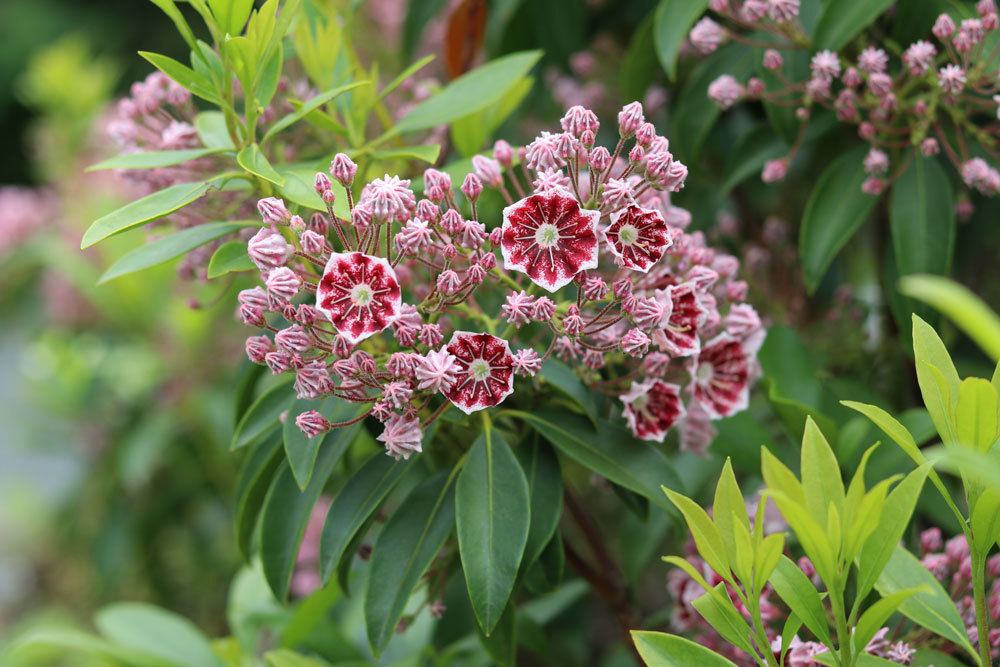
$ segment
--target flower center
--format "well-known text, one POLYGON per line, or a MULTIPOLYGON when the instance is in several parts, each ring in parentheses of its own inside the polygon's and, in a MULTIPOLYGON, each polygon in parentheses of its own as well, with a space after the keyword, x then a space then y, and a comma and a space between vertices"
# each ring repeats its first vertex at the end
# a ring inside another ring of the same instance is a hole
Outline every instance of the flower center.
POLYGON ((703 363, 698 366, 696 373, 697 381, 704 383, 709 383, 713 379, 714 373, 713 366, 709 363, 703 363))
POLYGON ((550 223, 544 223, 538 227, 535 233, 535 241, 541 248, 548 248, 556 245, 559 239, 559 232, 557 227, 550 223))
POLYGON ((485 359, 480 358, 472 361, 469 367, 469 372, 475 381, 482 382, 491 376, 491 369, 490 365, 485 359))
POLYGON ((637 241, 639 234, 638 230, 634 225, 626 224, 619 229, 618 237, 622 245, 629 246, 633 244, 637 241))
POLYGON ((374 295, 372 287, 365 283, 359 283, 352 288, 350 295, 352 303, 356 306, 362 307, 367 306, 373 301, 374 295))

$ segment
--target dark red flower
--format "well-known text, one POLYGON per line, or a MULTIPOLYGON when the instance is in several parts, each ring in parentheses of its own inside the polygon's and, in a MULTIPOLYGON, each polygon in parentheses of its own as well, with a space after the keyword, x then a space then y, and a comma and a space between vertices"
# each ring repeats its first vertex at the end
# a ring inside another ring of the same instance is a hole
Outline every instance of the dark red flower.
POLYGON ((357 252, 332 254, 327 264, 317 290, 317 309, 327 316, 340 334, 353 345, 386 328, 399 317, 401 306, 401 293, 399 283, 393 269, 385 259, 357 252))
POLYGON ((596 228, 601 212, 582 209, 576 199, 564 192, 554 190, 539 194, 534 194, 505 208, 503 212, 501 247, 505 269, 524 272, 535 283, 552 292, 571 282, 580 271, 598 267, 598 243, 596 228))
POLYGON ((666 434, 685 414, 685 409, 680 397, 680 386, 659 380, 653 379, 641 383, 633 382, 630 391, 620 397, 624 405, 623 415, 633 434, 638 438, 651 441, 662 442, 666 434))
POLYGON ((454 357, 459 368, 456 381, 444 393, 447 398, 466 414, 497 405, 513 392, 513 358, 507 341, 489 334, 456 331, 446 349, 454 357))
POLYGON ((633 204, 610 215, 611 225, 604 231, 611 250, 615 256, 620 258, 624 267, 646 273, 653 264, 661 259, 664 253, 673 243, 669 229, 660 212, 633 204))
POLYGON ((695 285, 689 282, 671 286, 663 290, 656 290, 655 296, 669 315, 664 317, 660 328, 653 333, 652 340, 660 349, 675 357, 691 356, 698 353, 700 347, 699 328, 704 324, 707 312, 704 306, 700 303, 695 285))
POLYGON ((722 333, 704 346, 696 358, 690 359, 689 368, 692 378, 691 390, 694 398, 711 418, 716 419, 729 416, 746 408, 749 400, 749 385, 753 367, 751 356, 752 352, 739 340, 726 333, 722 333))

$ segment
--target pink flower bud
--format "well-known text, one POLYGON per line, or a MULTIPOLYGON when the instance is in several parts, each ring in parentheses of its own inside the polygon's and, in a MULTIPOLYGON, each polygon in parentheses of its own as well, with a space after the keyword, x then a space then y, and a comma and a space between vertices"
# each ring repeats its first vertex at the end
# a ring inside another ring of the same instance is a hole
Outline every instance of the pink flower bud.
POLYGON ((502 234, 502 227, 496 227, 489 233, 489 239, 490 243, 494 246, 500 245, 502 234))
POLYGON ((607 148, 600 146, 591 151, 589 158, 590 166, 592 170, 599 173, 603 173, 611 163, 611 156, 607 148))
POLYGON ((330 167, 330 172, 333 177, 345 187, 349 187, 353 183, 357 170, 357 165, 345 154, 341 153, 337 153, 332 160, 330 167))
POLYGON ((295 420, 296 425, 308 438, 313 438, 322 434, 330 430, 331 426, 330 422, 314 409, 300 413, 295 420))
POLYGON ((536 321, 543 322, 550 320, 554 314, 556 309, 556 303, 547 297, 538 297, 531 307, 531 319, 536 321))
POLYGON ((956 29, 956 26, 954 21, 948 14, 942 13, 936 19, 932 29, 932 34, 940 40, 944 41, 953 35, 956 29))
POLYGON ((306 229, 306 224, 300 215, 293 215, 290 220, 289 225, 290 227, 295 233, 300 234, 306 229))
POLYGON ((330 224, 325 215, 320 212, 315 212, 310 218, 308 225, 309 229, 314 232, 323 236, 326 236, 329 232, 330 228, 330 224))
POLYGON ((868 177, 862 184, 861 189, 863 193, 876 196, 881 194, 884 190, 886 185, 884 180, 876 177, 868 177))
POLYGON ((876 133, 876 127, 871 123, 866 121, 859 124, 858 132, 859 137, 867 141, 869 141, 875 137, 876 133))
POLYGON ((594 145, 596 141, 596 137, 594 132, 588 130, 582 133, 579 140, 582 146, 589 149, 594 145))
POLYGON ((311 325, 323 319, 323 315, 314 307, 308 304, 300 304, 297 308, 295 318, 294 316, 295 321, 305 325, 311 325))
POLYGON ((764 183, 772 183, 780 181, 786 177, 788 165, 787 159, 782 159, 770 160, 766 162, 761 174, 761 178, 764 183))
POLYGON ((332 188, 332 184, 328 176, 322 172, 318 172, 315 174, 314 187, 316 193, 322 197, 324 193, 332 188))
POLYGON ((249 360, 254 363, 261 364, 265 363, 265 356, 274 349, 271 339, 266 336, 254 336, 246 338, 245 349, 246 353, 249 360))
POLYGON ((299 325, 293 325, 275 333, 275 343, 278 348, 283 349, 289 352, 301 354, 307 352, 312 348, 313 344, 311 336, 299 325))
POLYGON ((292 354, 285 350, 276 350, 265 355, 265 363, 274 375, 278 375, 292 369, 295 360, 292 354))
POLYGON ((479 177, 474 173, 470 173, 466 175, 461 186, 461 190, 470 202, 476 202, 483 190, 483 183, 479 177))
POLYGON ((574 304, 568 308, 567 313, 564 317, 562 323, 566 333, 572 336, 577 336, 583 331, 585 324, 580 314, 579 308, 574 304))
POLYGON ((780 52, 774 49, 769 49, 765 51, 763 58, 763 66, 769 70, 777 70, 782 68, 783 64, 783 58, 780 52))
POLYGON ((440 217, 440 223, 443 230, 450 235, 456 235, 460 233, 464 226, 464 220, 459 212, 455 209, 449 209, 440 217))
POLYGON ((626 138, 631 137, 645 120, 641 103, 638 100, 624 106, 618 115, 618 126, 621 137, 626 138))
POLYGON ((746 88, 746 93, 749 98, 753 99, 757 99, 765 93, 765 85, 764 81, 756 77, 752 77, 747 81, 746 88))
POLYGON ((277 299, 287 301, 293 298, 299 291, 301 284, 301 279, 290 269, 286 267, 280 267, 272 270, 268 275, 266 282, 267 291, 277 299))
POLYGON ((326 238, 311 230, 305 230, 300 237, 300 245, 304 253, 319 257, 326 253, 326 238))
POLYGON ((586 278, 582 288, 585 299, 598 301, 604 298, 607 294, 609 290, 607 283, 603 279, 598 276, 591 276, 586 278))
POLYGON ((532 377, 541 369, 542 361, 537 352, 531 349, 522 349, 514 352, 512 365, 516 374, 523 376, 532 377))
POLYGON ((294 249, 281 235, 263 227, 248 242, 248 255, 257 267, 263 271, 284 265, 291 256, 294 249))
MULTIPOLYGON (((496 265, 496 256, 492 252, 488 252, 481 255, 478 260, 478 264, 483 267, 487 271, 492 270, 496 265)), ((492 237, 492 231, 491 234, 492 237)))
POLYGON ((935 138, 928 137, 923 140, 920 145, 920 149, 922 154, 927 157, 931 157, 936 155, 939 153, 940 149, 938 142, 935 138))
POLYGON ((479 155, 472 156, 472 163, 475 173, 484 184, 490 187, 497 188, 501 186, 503 181, 502 176, 501 167, 498 161, 479 155))
POLYGON ((493 156, 499 163, 505 167, 509 167, 512 163, 513 159, 513 150, 510 144, 503 140, 498 140, 494 145, 493 156))
POLYGON ((444 295, 452 295, 458 292, 462 286, 462 280, 455 271, 449 269, 442 272, 437 279, 437 287, 444 295))
POLYGON ((629 161, 634 164, 641 163, 645 156, 645 152, 642 146, 637 144, 638 145, 633 146, 628 155, 629 161))
POLYGON ((257 204, 258 211, 264 222, 271 224, 280 224, 288 221, 291 216, 284 203, 280 198, 272 197, 267 197, 259 200, 257 204))
POLYGON ((627 355, 635 357, 641 357, 648 351, 650 340, 648 336, 639 329, 633 328, 628 331, 621 339, 621 345, 622 349, 627 355))

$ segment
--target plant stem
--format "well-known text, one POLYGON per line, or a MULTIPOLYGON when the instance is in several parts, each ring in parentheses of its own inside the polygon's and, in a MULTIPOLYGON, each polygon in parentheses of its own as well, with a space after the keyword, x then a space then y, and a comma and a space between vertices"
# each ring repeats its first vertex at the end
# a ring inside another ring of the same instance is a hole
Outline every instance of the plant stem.
POLYGON ((989 638, 989 621, 985 585, 986 553, 973 544, 972 553, 972 581, 976 612, 977 634, 981 665, 985 667, 991 665, 991 650, 989 638))
POLYGON ((842 589, 838 588, 835 590, 831 588, 829 596, 832 612, 835 620, 836 626, 838 648, 840 653, 840 663, 841 667, 852 667, 852 653, 851 638, 845 614, 845 608, 843 602, 843 593, 842 589))

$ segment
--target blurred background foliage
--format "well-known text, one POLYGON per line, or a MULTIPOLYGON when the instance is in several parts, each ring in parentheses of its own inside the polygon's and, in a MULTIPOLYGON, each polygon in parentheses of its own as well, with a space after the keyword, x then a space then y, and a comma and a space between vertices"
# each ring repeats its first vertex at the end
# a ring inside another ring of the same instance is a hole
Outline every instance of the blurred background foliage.
MULTIPOLYGON (((31 625, 52 622, 87 627, 93 611, 115 600, 145 600, 186 616, 207 633, 252 642, 261 627, 298 629, 302 612, 275 608, 257 571, 243 568, 232 533, 232 502, 237 466, 228 449, 233 420, 233 389, 246 369, 234 371, 232 361, 242 356, 242 329, 234 322, 227 290, 177 281, 173 266, 160 267, 97 287, 101 268, 141 241, 126 233, 83 255, 77 250, 81 233, 92 220, 129 196, 108 175, 84 174, 85 166, 116 152, 98 129, 110 102, 151 71, 138 49, 182 57, 186 49, 171 23, 152 3, 138 0, 6 0, 0 4, 0 122, 5 150, 0 151, 0 183, 33 186, 43 195, 47 225, 14 252, 0 253, 0 456, 0 643, 31 625)), ((846 398, 907 408, 918 404, 905 329, 895 323, 884 300, 896 294, 894 276, 879 274, 888 249, 882 226, 870 225, 851 242, 812 298, 807 296, 797 263, 795 233, 815 176, 852 136, 834 123, 814 122, 817 133, 782 187, 761 187, 755 170, 743 172, 766 120, 761 110, 744 106, 720 117, 705 94, 709 63, 682 58, 675 83, 667 80, 652 43, 654 0, 492 0, 477 61, 536 47, 545 51, 535 87, 497 135, 519 142, 554 124, 566 105, 585 102, 607 118, 624 102, 645 98, 651 119, 673 139, 676 155, 692 168, 687 187, 676 199, 713 241, 744 258, 754 304, 774 326, 761 356, 766 379, 747 413, 723 422, 709 462, 686 458, 678 464, 692 480, 711 476, 726 455, 742 470, 758 470, 760 443, 793 452, 806 413, 827 416, 845 467, 875 438, 871 427, 836 403, 846 398), (770 261, 755 266, 752 258, 764 250, 770 261)), ((582 587, 563 586, 561 597, 545 600, 523 620, 522 640, 575 664, 630 664, 607 610, 582 587), (555 625, 540 626, 561 613, 555 625)), ((441 56, 441 18, 450 4, 444 0, 336 1, 355 11, 353 39, 386 72, 398 72, 425 52, 441 56)), ((628 581, 642 592, 641 608, 660 611, 645 623, 665 622, 670 612, 658 559, 665 541, 684 538, 660 512, 625 512, 609 493, 597 522, 618 527, 610 538, 628 581)), ((992 304, 1000 300, 999 266, 983 248, 997 248, 999 202, 979 200, 973 216, 959 226, 953 274, 992 304)), ((385 659, 416 654, 433 632, 437 646, 477 643, 470 626, 413 627, 385 659)), ((962 371, 989 376, 986 360, 945 321, 940 328, 962 371)), ((361 635, 357 598, 334 604, 343 633, 361 635)), ((869 468, 887 475, 907 465, 897 451, 883 447, 869 468)), ((921 512, 943 526, 950 520, 926 497, 921 512)), ((926 413, 912 412, 911 429, 927 431, 926 413)), ((449 606, 468 605, 458 579, 449 606)), ((439 57, 434 76, 449 79, 439 57)))

